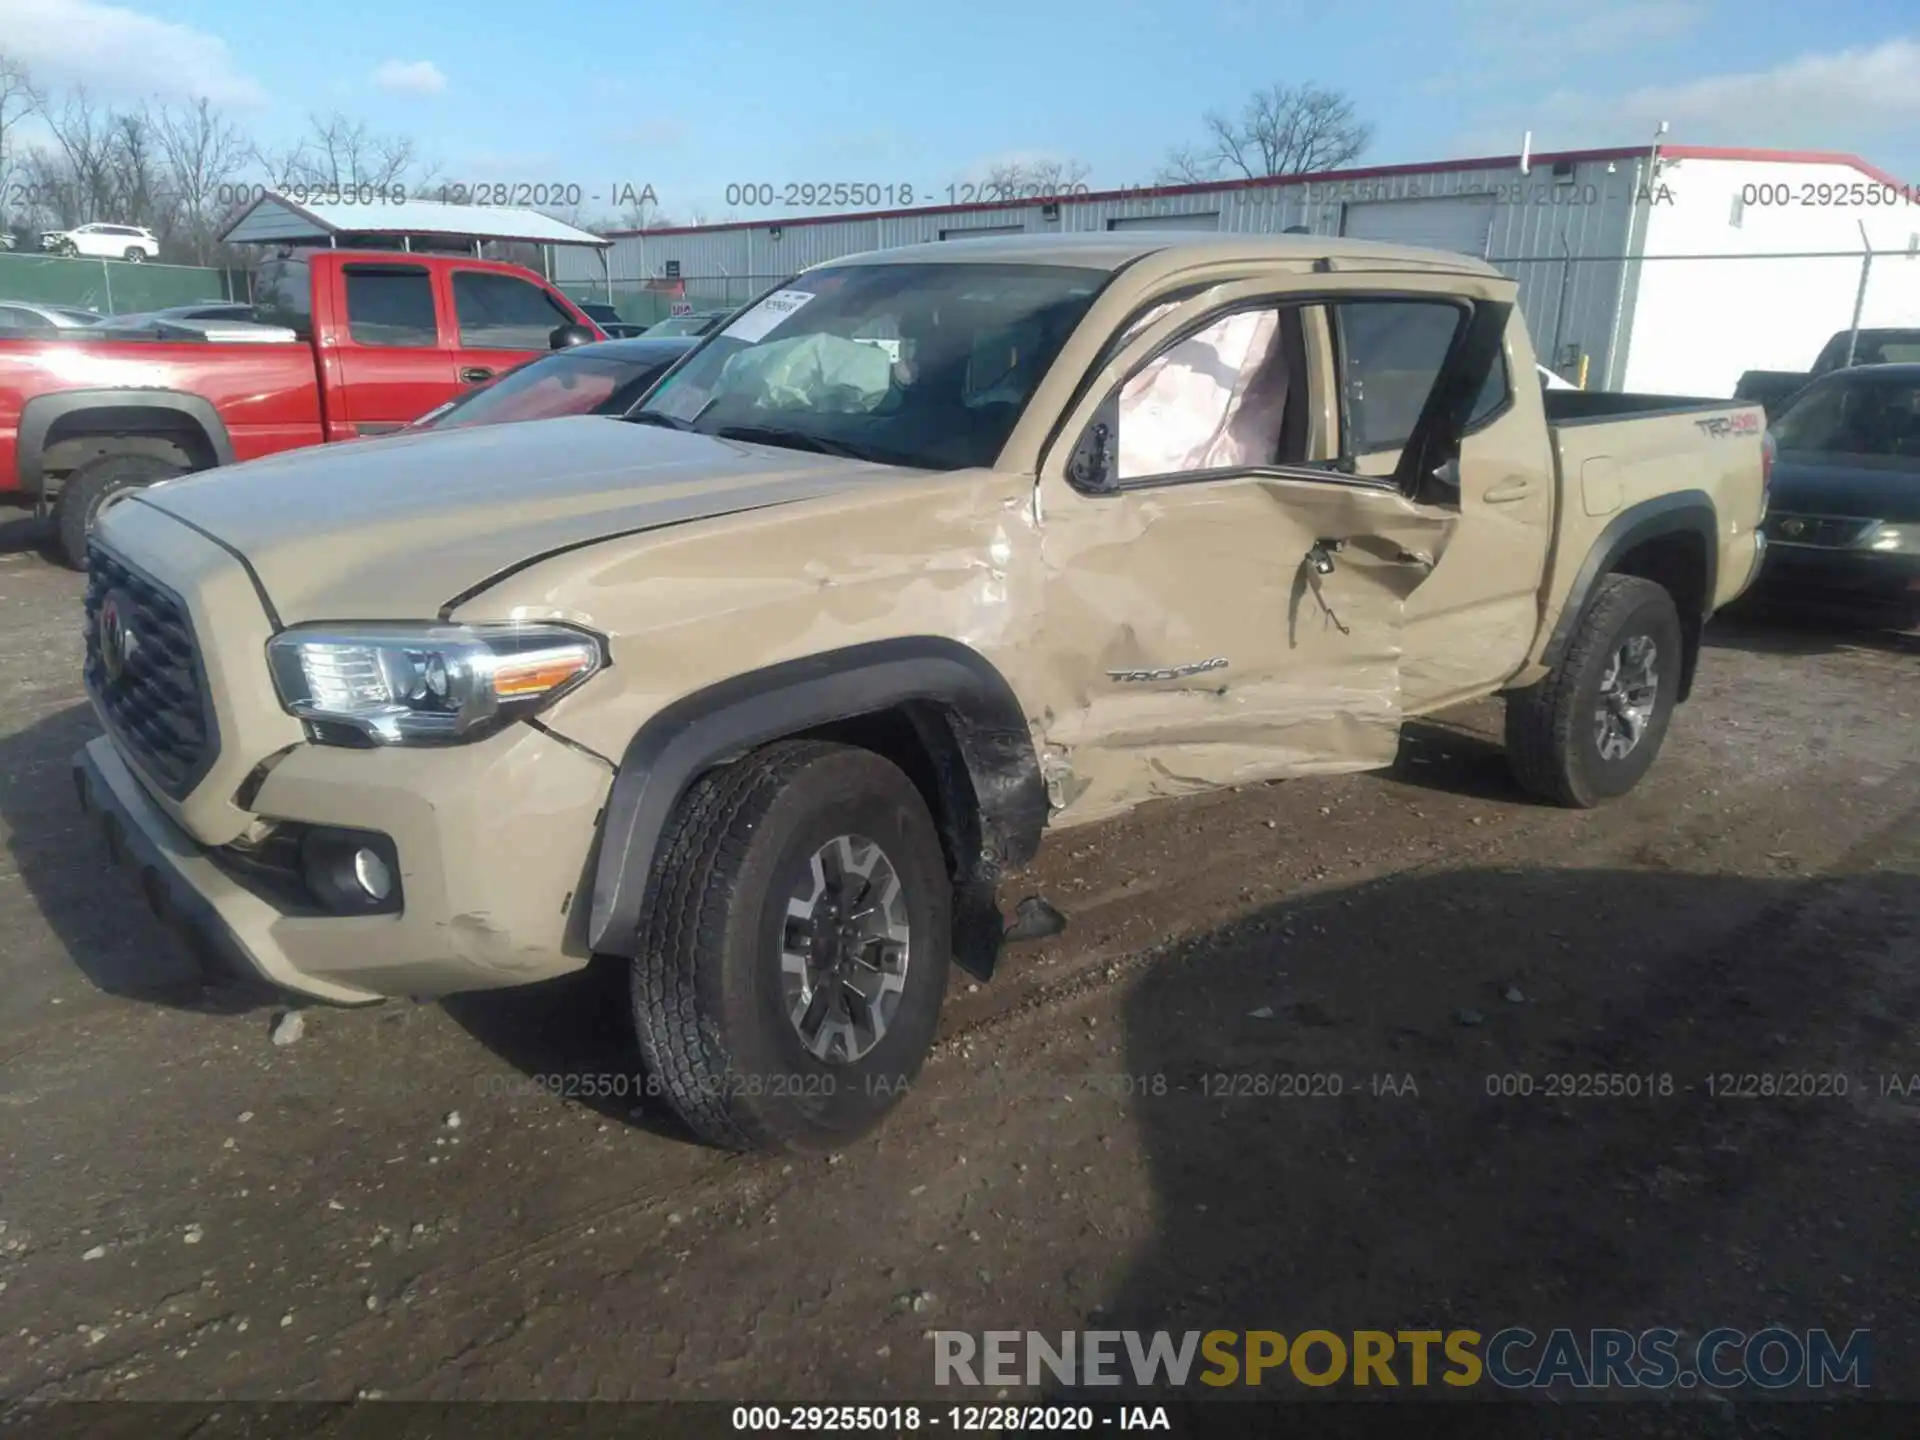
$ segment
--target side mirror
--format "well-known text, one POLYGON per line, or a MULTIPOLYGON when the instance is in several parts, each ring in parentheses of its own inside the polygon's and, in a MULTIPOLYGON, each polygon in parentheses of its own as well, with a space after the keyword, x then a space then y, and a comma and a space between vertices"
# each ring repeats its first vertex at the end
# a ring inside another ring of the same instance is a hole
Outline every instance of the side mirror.
POLYGON ((583 326, 575 324, 563 324, 550 332, 549 341, 550 349, 557 350, 594 342, 597 338, 592 331, 583 326))

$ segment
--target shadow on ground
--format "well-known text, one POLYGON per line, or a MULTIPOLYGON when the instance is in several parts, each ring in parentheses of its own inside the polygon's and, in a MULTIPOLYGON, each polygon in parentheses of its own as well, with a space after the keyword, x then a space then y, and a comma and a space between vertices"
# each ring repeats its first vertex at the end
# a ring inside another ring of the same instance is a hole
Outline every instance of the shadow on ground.
POLYGON ((89 706, 76 703, 0 739, 0 820, 5 824, 7 849, 24 885, 72 963, 102 992, 200 1010, 245 1011, 276 1003, 274 993, 263 986, 217 982, 181 937, 158 922, 146 905, 133 871, 115 867, 96 823, 80 810, 70 767, 71 756, 101 732, 89 706))
POLYGON ((677 1140, 696 1143, 662 1098, 650 1096, 634 1029, 630 996, 629 961, 602 955, 577 974, 511 990, 475 992, 449 997, 441 1003, 451 1019, 503 1062, 540 1085, 611 1119, 677 1140))
POLYGON ((51 555, 55 537, 55 533, 50 520, 37 519, 29 512, 0 509, 0 555, 19 554, 34 554, 51 555))
MULTIPOLYGON (((1155 1189, 1155 1238, 1118 1285, 1119 1300, 1084 1323, 1106 1330, 1438 1331, 1671 1326, 1694 1339, 1715 1326, 1873 1331, 1876 1396, 1920 1394, 1920 1322, 1905 1280, 1920 1260, 1909 1195, 1920 1103, 1876 1098, 1876 1077, 1913 1068, 1920 981, 1910 964, 1920 932, 1920 855, 1908 822, 1858 851, 1863 863, 1904 844, 1906 871, 1802 882, 1644 872, 1504 870, 1400 876, 1272 909, 1176 949, 1153 966, 1125 1004, 1124 1074, 1168 1077, 1167 1094, 1134 1105, 1155 1189), (1725 1099, 1725 1075, 1845 1076, 1811 1098, 1725 1099)), ((1736 1396, 1744 1429, 1724 1399, 1667 1392, 1691 1403, 1473 1408, 1469 1434, 1842 1434, 1808 1405, 1763 1404, 1751 1389, 1736 1396)), ((1264 1398, 1413 1399, 1404 1349, 1398 1391, 1306 1388, 1283 1370, 1267 1377, 1264 1398)), ((1536 1399, 1579 1400, 1567 1385, 1536 1399)))
POLYGON ((1920 631, 1901 631, 1819 617, 1805 617, 1777 608, 1764 608, 1744 602, 1716 616, 1703 635, 1707 647, 1742 650, 1751 653, 1801 656, 1825 654, 1843 650, 1866 650, 1920 658, 1920 631))

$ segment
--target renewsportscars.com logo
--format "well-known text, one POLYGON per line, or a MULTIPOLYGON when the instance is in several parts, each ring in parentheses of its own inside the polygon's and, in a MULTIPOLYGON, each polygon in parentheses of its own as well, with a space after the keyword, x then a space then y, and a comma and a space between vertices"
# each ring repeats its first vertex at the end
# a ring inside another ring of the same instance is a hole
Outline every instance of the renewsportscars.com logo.
POLYGON ((1085 1332, 933 1331, 935 1383, 942 1386, 1190 1386, 1226 1387, 1283 1384, 1393 1388, 1493 1386, 1519 1390, 1566 1386, 1584 1390, 1791 1388, 1869 1387, 1871 1366, 1871 1332, 1856 1329, 1838 1341, 1826 1330, 1716 1328, 1694 1338, 1672 1328, 1533 1331, 1513 1326, 1486 1336, 1475 1330, 1307 1330, 1290 1335, 1270 1330, 1186 1332, 1089 1331, 1085 1332))

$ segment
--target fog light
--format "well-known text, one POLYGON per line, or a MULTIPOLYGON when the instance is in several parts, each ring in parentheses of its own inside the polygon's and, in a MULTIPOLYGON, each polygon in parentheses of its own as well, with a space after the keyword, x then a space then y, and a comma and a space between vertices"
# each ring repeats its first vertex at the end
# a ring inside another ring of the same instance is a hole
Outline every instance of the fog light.
POLYGON ((394 914, 403 910, 402 882, 396 849, 391 839, 376 832, 328 827, 305 828, 300 840, 300 867, 308 894, 326 911, 341 915, 394 914))
POLYGON ((382 858, 371 849, 363 848, 357 850, 353 858, 353 872, 355 880, 368 897, 377 902, 384 901, 391 894, 392 882, 391 872, 382 858))

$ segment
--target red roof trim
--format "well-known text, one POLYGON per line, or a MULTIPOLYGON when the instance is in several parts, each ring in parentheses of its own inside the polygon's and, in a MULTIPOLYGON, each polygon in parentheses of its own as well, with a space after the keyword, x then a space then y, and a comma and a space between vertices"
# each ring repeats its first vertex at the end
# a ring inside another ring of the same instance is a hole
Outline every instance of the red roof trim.
MULTIPOLYGON (((1456 171, 1518 168, 1521 156, 1510 155, 1367 167, 1307 174, 1163 186, 1133 186, 1061 198, 1075 204, 1133 198, 1163 198, 1187 195, 1222 195, 1244 190, 1314 182, 1320 184, 1456 171)), ((1028 208, 1044 199, 910 207, 880 211, 840 212, 833 214, 606 232, 606 239, 671 236, 824 224, 855 220, 885 220, 934 214, 953 215, 1028 208)), ((1664 158, 1787 163, 1812 163, 1850 166, 1878 183, 1906 189, 1886 172, 1854 155, 1840 152, 1673 145, 1659 147, 1664 158)), ((1649 155, 1651 146, 1532 153, 1531 165, 1635 159, 1649 155)))

